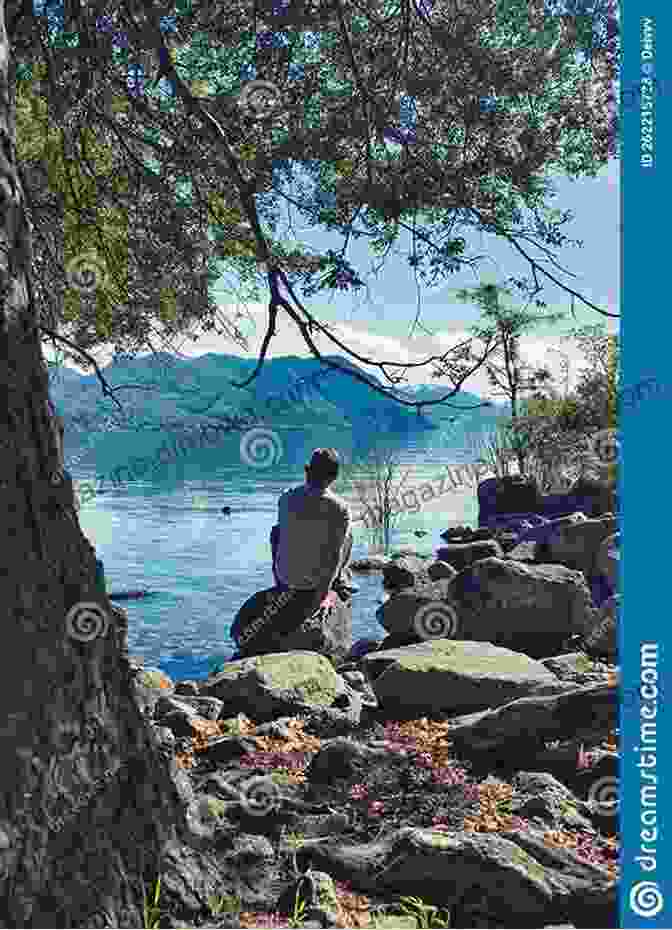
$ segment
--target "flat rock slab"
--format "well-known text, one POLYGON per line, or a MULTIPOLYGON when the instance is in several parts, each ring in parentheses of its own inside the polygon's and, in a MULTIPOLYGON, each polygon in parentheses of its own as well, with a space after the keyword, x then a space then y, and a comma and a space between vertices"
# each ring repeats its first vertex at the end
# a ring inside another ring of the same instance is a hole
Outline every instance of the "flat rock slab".
POLYGON ((362 662, 376 696, 386 710, 395 709, 422 712, 441 710, 463 713, 481 708, 497 707, 524 696, 556 694, 569 688, 540 663, 521 654, 483 642, 456 641, 443 639, 373 653, 363 657, 362 662))
POLYGON ((505 747, 521 746, 525 744, 540 746, 546 741, 579 738, 581 733, 591 734, 600 733, 604 739, 609 732, 618 726, 619 712, 619 697, 616 687, 608 685, 580 688, 564 683, 565 694, 525 697, 467 720, 456 721, 450 732, 450 738, 465 751, 491 751, 505 747))
MULTIPOLYGON (((415 895, 435 905, 452 909, 454 926, 480 926, 468 921, 471 893, 477 888, 480 898, 485 897, 487 911, 505 921, 495 925, 536 928, 552 922, 598 927, 616 926, 617 886, 605 870, 581 861, 568 850, 546 846, 541 833, 528 834, 510 833, 505 835, 458 832, 450 834, 409 827, 367 844, 349 845, 337 840, 330 844, 307 840, 305 850, 311 863, 337 877, 350 880, 356 889, 377 894, 383 889, 402 895, 415 895)), ((301 849, 296 859, 303 860, 301 849)))

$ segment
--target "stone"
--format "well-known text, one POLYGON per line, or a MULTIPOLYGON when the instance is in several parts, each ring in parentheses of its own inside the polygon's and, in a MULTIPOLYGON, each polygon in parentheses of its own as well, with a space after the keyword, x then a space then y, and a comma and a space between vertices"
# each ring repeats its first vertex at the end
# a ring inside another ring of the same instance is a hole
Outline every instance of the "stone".
POLYGON ((589 655, 616 660, 618 659, 618 630, 620 606, 620 595, 613 595, 604 602, 595 618, 594 625, 587 633, 584 639, 584 648, 589 655))
POLYGON ((392 590, 413 586, 418 579, 426 578, 428 567, 427 561, 415 556, 402 556, 401 558, 393 559, 386 565, 383 571, 383 584, 385 589, 392 590))
POLYGON ((174 686, 172 680, 159 669, 140 667, 133 677, 133 690, 136 701, 141 712, 145 716, 151 718, 154 714, 156 704, 160 698, 174 693, 174 686))
POLYGON ((433 582, 418 582, 413 586, 400 589, 391 595, 376 611, 376 620, 391 634, 421 642, 426 632, 425 639, 434 635, 452 638, 456 638, 458 631, 457 617, 451 603, 451 580, 444 579, 433 582))
POLYGON ((620 533, 616 533, 605 538, 600 545, 597 551, 593 570, 594 574, 604 577, 607 580, 612 593, 616 592, 618 588, 619 580, 620 544, 620 533))
MULTIPOLYGON (((280 897, 275 908, 282 913, 292 915, 297 895, 305 902, 305 917, 307 921, 315 921, 315 927, 340 927, 338 912, 339 904, 334 882, 330 875, 324 872, 316 871, 309 868, 306 872, 293 882, 280 897)), ((306 928, 306 923, 302 921, 302 926, 306 928)))
MULTIPOLYGON (((334 606, 327 613, 317 610, 302 620, 297 615, 297 627, 288 633, 273 628, 292 624, 291 603, 285 606, 273 617, 264 622, 264 607, 270 596, 276 596, 278 592, 274 589, 267 589, 256 594, 240 608, 231 627, 231 636, 237 642, 240 657, 299 651, 315 652, 325 656, 335 663, 344 661, 352 646, 352 616, 351 601, 345 602, 337 594, 334 606), (246 631, 257 623, 263 624, 257 635, 245 642, 246 631)), ((301 611, 306 609, 296 606, 296 610, 301 611)))
POLYGON ((606 517, 599 519, 592 519, 581 522, 557 526, 552 536, 539 545, 537 558, 549 563, 559 563, 569 568, 581 571, 587 576, 595 574, 596 559, 601 545, 606 538, 614 534, 618 527, 615 518, 606 517))
POLYGON ((451 584, 450 595, 457 606, 460 624, 459 633, 461 638, 494 643, 538 657, 547 656, 571 634, 585 634, 592 626, 595 610, 583 573, 558 565, 530 565, 509 559, 487 558, 462 571, 451 584))
POLYGON ((181 711, 191 716, 195 715, 211 721, 217 720, 223 707, 223 703, 214 698, 202 697, 193 697, 184 694, 181 698, 160 696, 155 707, 155 716, 158 717, 173 711, 181 711))
POLYGON ((201 695, 214 696, 236 712, 244 712, 253 720, 263 722, 282 716, 292 715, 298 706, 330 707, 337 693, 337 676, 331 664, 325 657, 313 652, 301 651, 297 652, 276 653, 248 658, 226 664, 226 668, 203 683, 200 690, 201 695))
POLYGON ((563 694, 525 697, 478 715, 470 720, 454 721, 449 736, 458 751, 483 753, 492 752, 494 761, 497 750, 504 754, 542 748, 545 741, 569 739, 581 739, 585 733, 587 743, 600 733, 602 739, 606 739, 608 733, 618 726, 619 712, 618 692, 613 685, 602 685, 578 689, 565 682, 563 694))
POLYGON ((531 820, 536 820, 551 827, 559 823, 570 830, 579 830, 587 832, 593 832, 589 808, 572 791, 550 774, 545 772, 528 772, 520 771, 513 777, 512 784, 518 799, 512 809, 515 815, 531 820))
POLYGON ((224 764, 235 760, 246 754, 258 751, 260 745, 252 736, 240 737, 222 737, 216 736, 208 741, 207 747, 199 753, 200 757, 209 763, 224 764))
POLYGON ((458 574, 455 568, 447 562, 441 560, 437 560, 430 565, 427 572, 429 577, 432 581, 444 579, 451 580, 458 574))
POLYGON ((175 695, 194 696, 198 696, 199 690, 198 682, 190 680, 187 680, 176 683, 175 688, 175 695))
POLYGON ((349 654, 352 647, 352 611, 351 602, 343 602, 339 596, 335 605, 326 617, 314 616, 306 619, 296 631, 279 637, 273 652, 308 651, 318 653, 326 657, 335 665, 344 660, 349 654))
POLYGON ((548 846, 541 831, 534 834, 511 834, 456 832, 448 834, 428 829, 406 827, 386 834, 368 843, 356 844, 338 839, 329 844, 308 840, 312 866, 349 880, 359 891, 379 897, 387 891, 397 896, 413 895, 428 903, 451 910, 451 925, 457 927, 484 926, 476 922, 471 909, 474 891, 487 902, 485 909, 493 921, 489 926, 541 927, 549 923, 571 922, 586 927, 613 927, 618 925, 618 885, 606 870, 582 861, 569 849, 548 846))
POLYGON ((361 638, 354 643, 346 659, 346 662, 350 662, 351 660, 358 659, 362 656, 378 648, 382 640, 377 640, 365 638, 361 638))
POLYGON ((350 569, 354 572, 365 572, 382 571, 388 565, 389 559, 383 556, 370 556, 365 558, 354 560, 350 563, 350 569))
POLYGON ((570 687, 564 685, 540 663, 523 655, 487 643, 441 640, 435 640, 397 649, 383 651, 364 657, 363 664, 375 695, 387 713, 401 712, 426 713, 441 711, 463 713, 481 708, 498 707, 518 698, 534 695, 555 694, 570 687))
POLYGON ((327 785, 331 785, 340 780, 360 781, 371 767, 389 757, 389 751, 383 748, 375 748, 351 739, 341 737, 324 744, 311 760, 306 770, 306 776, 311 783, 327 785))
POLYGON ((492 539, 487 541, 459 544, 455 542, 437 550, 437 559, 449 564, 458 571, 476 561, 490 557, 502 558, 503 552, 497 540, 492 539))
POLYGON ((582 498, 585 505, 581 507, 589 516, 597 517, 616 512, 618 496, 614 484, 606 480, 587 479, 585 478, 576 480, 569 493, 575 498, 582 498))

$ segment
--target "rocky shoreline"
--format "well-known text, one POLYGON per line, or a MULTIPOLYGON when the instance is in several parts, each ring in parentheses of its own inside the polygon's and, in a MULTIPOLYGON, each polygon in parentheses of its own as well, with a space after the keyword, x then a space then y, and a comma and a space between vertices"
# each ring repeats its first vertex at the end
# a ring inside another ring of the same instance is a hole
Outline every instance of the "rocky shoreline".
POLYGON ((436 562, 405 553, 352 568, 380 571, 389 597, 377 613, 388 637, 355 644, 344 661, 298 644, 291 649, 230 661, 204 681, 173 682, 159 671, 132 664, 135 695, 177 788, 186 828, 185 840, 164 853, 155 927, 616 927, 619 840, 617 834, 619 676, 616 655, 617 594, 596 605, 589 581, 612 570, 618 552, 612 516, 593 520, 566 521, 523 551, 483 539, 449 544, 436 562))

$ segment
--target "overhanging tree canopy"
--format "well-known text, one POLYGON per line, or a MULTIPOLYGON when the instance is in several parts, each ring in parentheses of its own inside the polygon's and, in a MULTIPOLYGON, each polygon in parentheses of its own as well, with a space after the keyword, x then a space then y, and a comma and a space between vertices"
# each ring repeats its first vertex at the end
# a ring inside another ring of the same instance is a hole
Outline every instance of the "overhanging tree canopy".
MULTIPOLYGON (((238 320, 222 319, 204 285, 193 302, 199 250, 206 249, 208 227, 217 228, 225 265, 246 300, 258 297, 263 280, 270 291, 268 326, 256 375, 272 340, 278 313, 289 315, 312 354, 320 359, 315 334, 358 363, 376 365, 391 389, 403 380, 402 369, 432 365, 453 381, 452 397, 495 347, 474 352, 470 343, 412 365, 365 357, 353 351, 299 299, 329 287, 362 287, 362 272, 349 264, 346 253, 350 239, 365 236, 384 262, 405 230, 411 237, 408 265, 418 281, 430 287, 455 271, 481 261, 468 245, 475 231, 486 230, 508 241, 529 263, 531 278, 511 281, 528 295, 539 293, 546 278, 603 315, 612 316, 563 283, 555 251, 570 241, 561 230, 569 215, 550 208, 550 169, 575 177, 592 176, 617 151, 612 89, 618 50, 618 24, 609 9, 595 9, 591 18, 550 14, 542 2, 481 0, 464 9, 451 2, 437 3, 426 17, 407 0, 351 4, 336 0, 312 10, 311 3, 282 5, 268 1, 252 10, 243 3, 194 4, 166 30, 166 17, 176 12, 172 5, 149 4, 140 12, 124 2, 66 9, 67 28, 78 34, 79 50, 62 51, 48 45, 45 19, 34 16, 31 4, 9 4, 8 24, 16 55, 25 63, 35 60, 36 36, 49 79, 48 111, 88 186, 88 196, 78 204, 72 195, 65 206, 74 218, 90 208, 92 198, 107 247, 96 253, 108 272, 122 249, 121 217, 128 216, 126 268, 105 298, 97 294, 86 341, 82 329, 86 311, 53 302, 52 333, 73 322, 74 344, 89 347, 112 341, 121 348, 150 346, 159 323, 171 338, 198 324, 242 338, 238 320), (343 249, 324 255, 314 254, 306 243, 289 248, 277 234, 278 207, 284 200, 313 223, 343 233, 343 249), (276 86, 281 104, 278 114, 259 119, 238 105, 240 92, 252 75, 276 86), (172 83, 175 97, 164 97, 146 81, 142 95, 128 89, 128 64, 140 61, 172 83), (395 146, 385 140, 385 130, 398 125, 401 94, 415 98, 416 128, 395 146), (85 145, 104 148, 108 173, 92 170, 85 145), (313 182, 297 177, 293 166, 301 159, 313 182), (175 204, 178 181, 190 192, 175 204), (148 150, 155 160, 153 172, 145 164, 148 150), (579 53, 590 44, 591 61, 579 53)), ((66 227, 66 241, 59 243, 56 216, 46 225, 36 211, 38 264, 49 236, 55 261, 43 260, 43 289, 63 293, 64 252, 89 240, 66 227)), ((58 43, 75 45, 64 33, 58 43)))

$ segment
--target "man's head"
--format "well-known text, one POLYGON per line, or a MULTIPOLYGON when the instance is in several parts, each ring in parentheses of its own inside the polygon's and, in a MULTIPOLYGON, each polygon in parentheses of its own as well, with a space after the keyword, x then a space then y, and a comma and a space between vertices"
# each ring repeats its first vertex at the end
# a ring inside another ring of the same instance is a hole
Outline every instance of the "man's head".
POLYGON ((305 466, 306 478, 309 485, 316 487, 325 488, 335 481, 338 475, 339 467, 339 459, 336 450, 319 448, 313 451, 310 462, 305 466))

